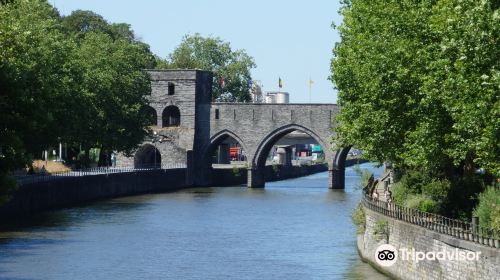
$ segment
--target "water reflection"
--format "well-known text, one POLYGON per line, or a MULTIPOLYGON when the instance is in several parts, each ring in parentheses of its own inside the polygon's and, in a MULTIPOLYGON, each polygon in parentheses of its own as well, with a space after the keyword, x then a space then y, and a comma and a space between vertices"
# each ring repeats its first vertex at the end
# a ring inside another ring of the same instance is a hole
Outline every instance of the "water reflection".
MULTIPOLYGON (((349 168, 345 179, 348 185, 345 190, 332 191, 327 189, 327 172, 297 179, 268 183, 265 189, 248 189, 244 187, 193 189, 171 193, 126 197, 47 213, 4 229, 0 234, 0 279, 251 279, 364 279, 368 276, 372 279, 386 279, 370 267, 359 260, 355 245, 356 239, 354 227, 351 223, 350 216, 360 196, 354 188, 360 177, 349 168)), ((380 173, 368 163, 362 166, 380 173)))

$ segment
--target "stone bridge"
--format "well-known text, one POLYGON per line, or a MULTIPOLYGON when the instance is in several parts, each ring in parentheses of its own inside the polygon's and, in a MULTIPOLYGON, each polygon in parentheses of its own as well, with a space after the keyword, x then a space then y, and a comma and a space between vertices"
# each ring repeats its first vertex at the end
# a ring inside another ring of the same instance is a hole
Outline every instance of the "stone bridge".
MULTIPOLYGON (((276 104, 254 103, 211 103, 212 73, 198 70, 148 70, 152 79, 152 93, 149 99, 150 107, 144 109, 151 117, 151 124, 155 133, 138 148, 133 158, 122 155, 118 156, 118 165, 139 167, 144 164, 164 165, 171 163, 186 163, 192 184, 200 186, 211 185, 212 163, 212 156, 218 147, 228 138, 237 141, 246 153, 249 187, 264 187, 264 168, 269 151, 278 141, 291 132, 297 131, 305 133, 322 146, 329 169, 329 188, 344 188, 345 160, 350 147, 334 150, 332 148, 331 139, 333 135, 333 121, 339 110, 337 104, 276 104)), ((292 152, 288 149, 287 154, 292 152)))

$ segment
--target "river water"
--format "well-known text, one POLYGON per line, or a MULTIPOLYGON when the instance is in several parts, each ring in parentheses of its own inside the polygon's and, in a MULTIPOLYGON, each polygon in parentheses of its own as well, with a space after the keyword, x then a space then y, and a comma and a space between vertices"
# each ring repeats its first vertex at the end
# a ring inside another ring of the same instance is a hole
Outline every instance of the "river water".
MULTIPOLYGON (((361 177, 351 168, 346 169, 346 189, 342 191, 332 191, 327 188, 327 172, 296 179, 267 183, 265 189, 249 189, 245 187, 218 187, 184 190, 171 193, 146 195, 114 199, 72 208, 48 212, 3 228, 0 233, 0 279, 26 280, 31 279, 386 279, 367 264, 361 262, 357 254, 355 228, 352 224, 350 215, 360 199, 359 181, 361 177)), ((382 171, 369 163, 360 165, 378 175, 382 171)))

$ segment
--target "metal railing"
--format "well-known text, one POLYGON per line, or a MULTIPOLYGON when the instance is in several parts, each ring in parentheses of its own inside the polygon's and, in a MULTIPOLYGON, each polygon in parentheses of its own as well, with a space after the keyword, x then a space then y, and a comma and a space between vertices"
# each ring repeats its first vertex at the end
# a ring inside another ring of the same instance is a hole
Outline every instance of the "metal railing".
POLYGON ((18 175, 13 176, 16 181, 19 185, 23 185, 41 182, 51 181, 71 177, 91 176, 107 174, 111 174, 131 172, 141 172, 154 170, 158 170, 179 169, 186 168, 186 164, 162 164, 161 166, 147 165, 140 166, 139 168, 129 167, 102 167, 88 168, 76 170, 70 170, 57 172, 45 173, 32 174, 18 175))
POLYGON ((363 206, 374 211, 386 216, 420 226, 439 233, 448 235, 458 239, 474 242, 489 247, 500 248, 500 231, 495 230, 479 226, 477 223, 469 223, 435 214, 420 211, 416 209, 398 206, 393 203, 388 203, 384 201, 374 200, 366 194, 363 197, 362 202, 363 206))

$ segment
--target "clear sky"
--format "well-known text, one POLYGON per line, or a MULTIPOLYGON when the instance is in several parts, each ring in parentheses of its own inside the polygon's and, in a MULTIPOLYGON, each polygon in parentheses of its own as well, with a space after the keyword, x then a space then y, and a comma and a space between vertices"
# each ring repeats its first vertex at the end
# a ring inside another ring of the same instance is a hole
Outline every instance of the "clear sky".
POLYGON ((284 0, 253 0, 249 1, 219 0, 206 1, 200 0, 144 0, 140 1, 120 0, 49 0, 65 16, 78 9, 95 11, 110 22, 131 24, 136 36, 149 45, 154 53, 164 58, 175 49, 185 34, 199 33, 204 36, 212 35, 230 43, 233 49, 243 49, 254 58, 257 66, 252 72, 253 80, 260 80, 265 91, 273 91, 278 89, 278 77, 283 80, 283 91, 290 92, 290 103, 309 103, 309 92, 308 81, 310 77, 313 81, 311 99, 313 103, 336 103, 336 93, 331 82, 327 79, 330 74, 330 61, 334 44, 340 40, 337 32, 331 28, 331 23, 340 24, 341 18, 338 14, 339 0, 312 0, 308 1, 284 0))

